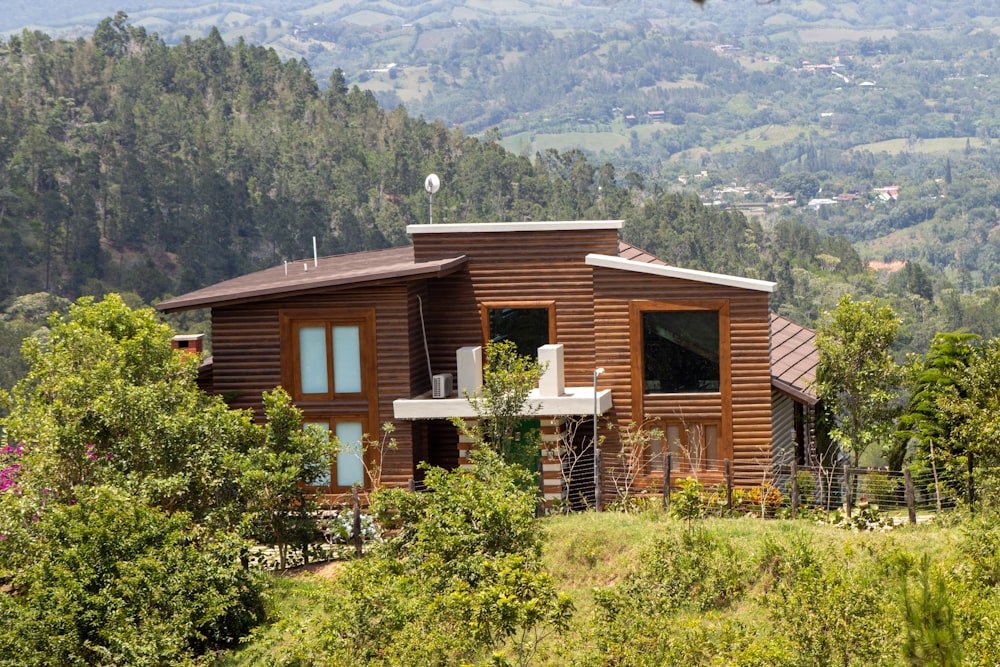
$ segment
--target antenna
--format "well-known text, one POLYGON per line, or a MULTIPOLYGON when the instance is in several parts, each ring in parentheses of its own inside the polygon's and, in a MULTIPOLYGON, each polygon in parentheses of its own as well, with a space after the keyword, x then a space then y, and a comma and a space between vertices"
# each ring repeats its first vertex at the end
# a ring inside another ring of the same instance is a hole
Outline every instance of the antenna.
POLYGON ((440 186, 440 179, 436 174, 432 173, 426 177, 424 185, 425 189, 429 194, 429 218, 430 224, 433 224, 433 194, 439 190, 440 186))

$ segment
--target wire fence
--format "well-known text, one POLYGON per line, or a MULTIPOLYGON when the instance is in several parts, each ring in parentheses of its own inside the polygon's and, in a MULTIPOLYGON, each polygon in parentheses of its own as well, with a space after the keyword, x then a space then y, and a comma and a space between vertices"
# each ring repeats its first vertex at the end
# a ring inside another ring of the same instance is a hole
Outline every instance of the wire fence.
MULTIPOLYGON (((854 511, 858 508, 872 507, 884 512, 926 515, 951 510, 960 504, 970 502, 974 494, 974 481, 965 470, 935 470, 931 468, 907 471, 893 471, 885 468, 851 467, 843 464, 828 466, 807 466, 783 462, 733 462, 727 459, 701 458, 695 462, 686 457, 665 454, 660 461, 644 460, 640 466, 631 462, 615 461, 602 467, 600 473, 605 505, 622 506, 639 499, 659 499, 666 507, 671 493, 675 493, 686 479, 696 480, 712 503, 731 510, 766 508, 769 512, 784 508, 792 510, 854 511)), ((594 508, 592 459, 578 478, 563 478, 564 494, 562 509, 573 510, 594 508)), ((410 480, 410 491, 422 492, 427 490, 422 480, 410 480)))
POLYGON ((975 495, 975 484, 971 474, 964 470, 927 468, 892 472, 885 468, 852 467, 843 463, 827 466, 802 466, 789 461, 738 461, 705 457, 693 458, 665 453, 660 460, 620 459, 603 469, 604 486, 612 492, 609 502, 614 505, 626 505, 635 499, 659 496, 665 506, 669 504, 670 494, 689 484, 682 480, 695 480, 711 502, 730 510, 757 507, 773 511, 784 507, 796 511, 801 509, 840 510, 850 513, 860 507, 876 508, 884 512, 909 512, 912 521, 917 513, 924 515, 953 509, 962 502, 971 503, 975 495))

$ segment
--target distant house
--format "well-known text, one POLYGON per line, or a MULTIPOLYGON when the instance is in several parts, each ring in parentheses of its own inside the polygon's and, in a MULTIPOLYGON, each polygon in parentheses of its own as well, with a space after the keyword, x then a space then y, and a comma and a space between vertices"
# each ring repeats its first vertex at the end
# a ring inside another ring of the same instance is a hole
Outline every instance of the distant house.
MULTIPOLYGON (((451 467, 467 463, 468 447, 448 418, 476 418, 465 396, 481 386, 483 346, 490 340, 507 339, 547 364, 547 372, 529 400, 544 440, 539 457, 544 495, 551 499, 566 495, 555 447, 571 447, 582 454, 581 470, 593 468, 590 432, 595 414, 603 438, 601 487, 605 498, 613 498, 616 472, 621 470, 622 432, 641 422, 663 434, 631 462, 637 485, 663 486, 665 454, 672 454, 671 478, 696 475, 705 482, 720 481, 728 458, 737 485, 756 485, 773 459, 773 448, 788 448, 790 435, 815 402, 800 361, 813 353, 793 324, 768 312, 772 282, 674 267, 619 239, 621 220, 409 226, 412 246, 292 262, 208 287, 159 303, 160 311, 211 308, 213 355, 204 366, 202 380, 208 391, 227 396, 233 408, 251 408, 262 416, 261 393, 280 385, 290 392, 305 418, 352 444, 390 421, 397 444, 380 462, 383 482, 400 487, 420 476, 419 462, 451 467)), ((331 466, 329 479, 316 481, 317 490, 337 494, 369 481, 356 451, 345 450, 331 466)), ((577 474, 575 494, 593 499, 593 476, 577 474)), ((796 430, 797 448, 808 444, 796 430)))
POLYGON ((650 122, 654 124, 658 124, 664 122, 665 118, 665 112, 662 110, 652 110, 646 112, 647 118, 650 122))

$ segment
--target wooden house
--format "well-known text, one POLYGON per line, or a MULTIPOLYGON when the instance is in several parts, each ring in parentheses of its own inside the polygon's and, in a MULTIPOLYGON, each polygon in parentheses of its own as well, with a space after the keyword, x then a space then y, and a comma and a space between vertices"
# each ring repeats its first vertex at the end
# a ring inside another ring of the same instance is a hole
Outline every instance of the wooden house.
MULTIPOLYGON (((602 440, 600 485, 605 499, 614 498, 616 478, 626 463, 636 485, 662 486, 666 453, 672 453, 674 478, 693 474, 708 482, 722 480, 722 461, 729 459, 736 484, 760 484, 760 470, 772 461, 775 395, 804 401, 781 387, 773 394, 769 299, 775 283, 673 267, 619 239, 621 220, 430 225, 408 226, 412 246, 297 261, 217 284, 158 304, 162 312, 211 307, 211 370, 202 376, 208 390, 228 397, 232 407, 261 410, 261 392, 285 386, 308 421, 333 431, 345 442, 357 441, 363 432, 377 438, 382 423, 392 422, 397 445, 381 460, 382 483, 401 486, 419 477, 418 462, 452 467, 463 463, 468 451, 448 417, 476 418, 464 392, 474 392, 482 378, 482 348, 489 339, 509 338, 547 364, 544 377, 529 399, 544 436, 539 465, 547 498, 564 495, 559 447, 589 452, 595 415, 602 440), (654 433, 643 448, 622 452, 622 436, 637 423, 654 433)), ((328 483, 333 494, 365 481, 359 456, 344 449, 332 467, 328 483)), ((593 493, 590 472, 578 476, 583 495, 593 493)))

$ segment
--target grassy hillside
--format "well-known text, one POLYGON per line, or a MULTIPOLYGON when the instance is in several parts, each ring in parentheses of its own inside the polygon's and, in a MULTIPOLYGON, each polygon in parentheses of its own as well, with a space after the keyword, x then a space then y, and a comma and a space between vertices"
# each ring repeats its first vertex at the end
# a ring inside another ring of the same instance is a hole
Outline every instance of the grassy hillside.
MULTIPOLYGON (((961 622, 966 588, 958 586, 969 545, 964 529, 931 522, 887 532, 856 533, 803 520, 715 519, 688 525, 655 511, 643 514, 583 513, 544 519, 544 564, 559 589, 571 596, 576 612, 565 635, 544 640, 531 665, 598 665, 609 656, 605 641, 623 631, 605 618, 599 591, 629 591, 631 586, 669 586, 693 574, 710 579, 721 576, 711 563, 679 562, 661 549, 686 535, 702 535, 722 553, 733 553, 737 559, 724 569, 743 591, 722 604, 701 609, 694 603, 643 611, 648 618, 660 617, 660 625, 674 628, 656 641, 662 646, 673 646, 671 656, 686 656, 684 664, 718 664, 710 653, 698 653, 726 637, 735 644, 725 647, 731 664, 816 664, 805 658, 815 645, 801 654, 772 662, 756 662, 747 656, 772 656, 798 641, 791 626, 812 624, 813 640, 828 629, 842 635, 825 639, 831 657, 842 642, 858 644, 844 664, 900 664, 902 618, 874 617, 869 609, 852 629, 852 619, 837 616, 848 590, 835 584, 813 603, 829 612, 830 628, 822 628, 809 604, 803 604, 798 620, 774 616, 796 591, 791 572, 804 557, 841 571, 836 577, 854 587, 852 596, 876 596, 886 604, 879 613, 901 613, 904 573, 914 574, 925 554, 929 559, 933 579, 949 571, 956 586, 949 601, 961 622), (676 569, 671 579, 653 585, 648 570, 652 553, 676 569), (870 623, 881 623, 879 655, 869 663, 850 656, 863 656, 862 646, 872 635, 870 623), (687 642, 690 652, 686 654, 678 642, 687 642)), ((312 659, 323 653, 313 641, 322 631, 325 613, 322 602, 338 587, 338 566, 274 576, 274 623, 261 631, 247 646, 225 658, 224 666, 293 664, 295 659, 312 659)), ((965 632, 968 657, 981 650, 982 628, 965 632)), ((640 657, 626 655, 619 664, 645 664, 640 657)), ((698 584, 690 584, 691 600, 698 595, 698 584)), ((638 644, 654 638, 633 637, 638 644)))

